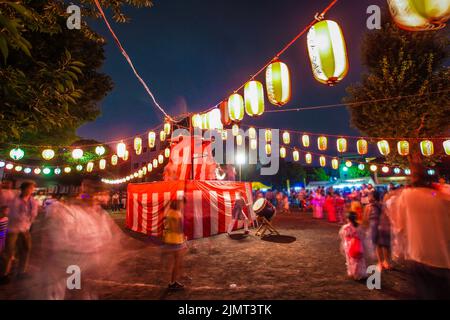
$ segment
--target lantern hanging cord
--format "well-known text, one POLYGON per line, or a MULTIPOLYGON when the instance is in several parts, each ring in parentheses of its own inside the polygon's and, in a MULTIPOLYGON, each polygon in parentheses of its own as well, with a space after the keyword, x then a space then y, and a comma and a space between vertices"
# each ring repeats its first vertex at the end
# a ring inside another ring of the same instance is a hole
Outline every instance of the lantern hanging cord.
MULTIPOLYGON (((315 18, 303 29, 286 45, 269 61, 253 75, 251 76, 249 80, 253 80, 265 70, 270 64, 279 59, 279 57, 283 54, 296 42, 315 24, 318 22, 318 17, 324 18, 327 12, 333 8, 337 4, 338 0, 332 0, 329 4, 320 14, 318 13, 315 14, 315 18)), ((235 93, 239 91, 244 88, 247 81, 234 91, 235 93)), ((219 103, 204 112, 208 112, 217 107, 220 103, 219 103)))
POLYGON ((120 41, 113 30, 100 4, 98 0, 93 0, 102 17, 106 25, 114 39, 122 54, 125 58, 132 69, 135 75, 143 86, 155 105, 164 115, 167 118, 171 121, 174 121, 168 114, 160 105, 157 101, 154 95, 146 83, 142 78, 136 69, 131 59, 123 47, 120 41))

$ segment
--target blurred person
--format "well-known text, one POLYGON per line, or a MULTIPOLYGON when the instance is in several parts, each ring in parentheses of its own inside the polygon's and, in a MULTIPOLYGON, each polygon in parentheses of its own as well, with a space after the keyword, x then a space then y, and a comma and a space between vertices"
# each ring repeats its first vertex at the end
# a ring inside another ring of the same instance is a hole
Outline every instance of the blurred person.
MULTIPOLYGON (((362 223, 363 229, 366 229, 367 236, 366 249, 366 257, 373 259, 377 251, 377 243, 379 235, 379 227, 380 223, 381 207, 379 201, 379 192, 368 192, 368 204, 364 208, 362 223)), ((382 272, 383 266, 380 262, 378 265, 378 270, 382 272)))
POLYGON ((424 299, 449 299, 450 293, 450 196, 438 189, 432 188, 427 176, 423 173, 413 176, 412 187, 400 189, 386 201, 387 214, 390 219, 394 235, 400 240, 403 256, 410 268, 414 279, 418 297, 424 299))
POLYGON ((12 263, 17 251, 18 259, 18 278, 24 278, 28 277, 27 271, 29 259, 31 251, 32 241, 30 229, 38 213, 38 204, 32 195, 35 189, 35 182, 23 182, 20 187, 20 195, 15 197, 10 204, 10 208, 8 232, 6 238, 5 249, 2 255, 2 262, 0 272, 0 283, 9 283, 12 263))
POLYGON ((182 210, 183 200, 175 200, 170 202, 170 206, 164 218, 163 244, 164 242, 163 250, 163 254, 168 265, 168 270, 171 276, 168 288, 172 290, 181 289, 185 287, 181 282, 183 262, 187 247, 186 240, 183 229, 183 217, 182 210))
POLYGON ((345 200, 341 194, 340 192, 335 192, 335 206, 336 218, 339 223, 342 224, 344 223, 344 214, 345 204, 345 200))
POLYGON ((3 251, 5 246, 6 238, 8 223, 9 207, 5 205, 1 205, 3 206, 0 206, 0 255, 1 255, 3 251))
POLYGON ((13 201, 17 194, 17 193, 13 188, 13 182, 10 180, 3 180, 1 184, 0 185, 0 205, 4 205, 9 206, 12 201, 13 201))
POLYGON ((120 210, 120 202, 119 195, 116 191, 112 196, 111 198, 112 204, 112 211, 115 212, 120 210))
POLYGON ((318 219, 322 219, 323 217, 323 207, 325 199, 324 198, 321 192, 321 189, 318 189, 313 196, 312 200, 313 212, 313 218, 318 219))
POLYGON ((290 212, 290 208, 289 197, 286 195, 285 194, 282 201, 283 203, 283 213, 288 213, 290 212))
POLYGON ((325 209, 327 213, 328 221, 331 222, 336 222, 336 214, 335 199, 334 195, 332 191, 328 191, 324 204, 325 209))
POLYGON ((350 212, 347 217, 347 223, 340 229, 339 234, 341 241, 341 251, 344 255, 346 259, 347 275, 354 280, 360 280, 367 277, 367 270, 364 255, 364 231, 360 227, 357 221, 357 214, 354 212, 350 212))
POLYGON ((245 201, 241 192, 237 192, 236 198, 234 206, 232 210, 232 218, 228 226, 227 233, 229 236, 233 230, 234 226, 237 221, 242 220, 244 221, 244 229, 245 234, 249 234, 249 227, 248 229, 249 220, 247 216, 245 214, 243 210, 250 205, 245 202, 245 201))

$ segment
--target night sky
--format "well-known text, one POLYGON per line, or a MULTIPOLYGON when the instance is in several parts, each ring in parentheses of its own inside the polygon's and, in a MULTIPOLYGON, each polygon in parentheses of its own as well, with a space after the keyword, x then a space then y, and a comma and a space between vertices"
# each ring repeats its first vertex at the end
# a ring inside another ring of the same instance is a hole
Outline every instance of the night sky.
MULTIPOLYGON (((315 13, 325 8, 331 0, 298 1, 293 0, 155 0, 153 8, 129 9, 125 11, 131 19, 131 23, 123 24, 113 23, 113 27, 142 76, 154 93, 162 106, 173 116, 187 111, 192 112, 208 109, 224 99, 258 70, 311 21, 315 13)), ((95 21, 93 28, 107 38, 106 59, 103 71, 112 77, 116 88, 101 102, 102 114, 96 121, 85 125, 78 130, 79 136, 106 141, 130 136, 144 132, 162 122, 162 115, 154 106, 119 51, 102 21, 95 21)), ((360 62, 360 48, 362 37, 366 31, 367 7, 372 4, 385 5, 385 0, 341 0, 325 17, 340 23, 348 46, 350 73, 338 86, 330 88, 313 80, 306 45, 306 34, 280 58, 291 68, 293 99, 285 108, 341 103, 347 86, 360 80, 362 69, 360 62)), ((320 133, 353 135, 359 133, 350 127, 348 113, 344 107, 324 110, 266 114, 252 121, 247 115, 243 122, 263 126, 320 133)), ((275 108, 266 101, 266 110, 275 108)), ((263 74, 257 79, 265 83, 263 74)))

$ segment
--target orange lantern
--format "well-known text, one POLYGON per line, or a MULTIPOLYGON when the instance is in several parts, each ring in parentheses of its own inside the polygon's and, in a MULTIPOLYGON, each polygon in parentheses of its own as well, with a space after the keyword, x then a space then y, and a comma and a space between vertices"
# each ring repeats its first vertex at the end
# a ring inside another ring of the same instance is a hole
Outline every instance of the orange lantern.
POLYGON ((381 155, 386 156, 390 154, 390 147, 388 141, 384 140, 382 140, 377 143, 377 144, 379 151, 381 155))
POLYGON ((357 148, 358 154, 363 155, 367 154, 368 152, 368 142, 364 139, 359 139, 357 142, 357 148))
POLYGON ((407 156, 409 153, 410 149, 409 142, 407 141, 400 141, 397 143, 397 147, 399 155, 403 156, 407 156))
POLYGON ((428 140, 425 140, 420 142, 420 147, 421 151, 424 156, 429 157, 433 155, 434 153, 434 145, 432 141, 428 140))
POLYGON ((342 153, 346 152, 348 147, 347 146, 347 140, 344 138, 341 138, 337 139, 337 148, 338 152, 342 153))
POLYGON ((231 118, 230 118, 228 106, 228 101, 224 101, 219 104, 219 108, 221 115, 221 121, 224 126, 227 126, 231 124, 232 122, 231 118))
POLYGON ((318 149, 321 151, 325 151, 327 148, 327 138, 324 136, 320 136, 318 139, 318 149))

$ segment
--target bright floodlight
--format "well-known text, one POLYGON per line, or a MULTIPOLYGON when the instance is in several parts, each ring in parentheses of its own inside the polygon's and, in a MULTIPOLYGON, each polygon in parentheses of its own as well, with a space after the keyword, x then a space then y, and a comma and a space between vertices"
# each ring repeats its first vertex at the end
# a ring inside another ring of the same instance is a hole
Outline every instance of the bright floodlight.
POLYGON ((245 159, 245 154, 237 154, 236 156, 236 160, 237 164, 241 165, 245 164, 246 158, 245 159))

